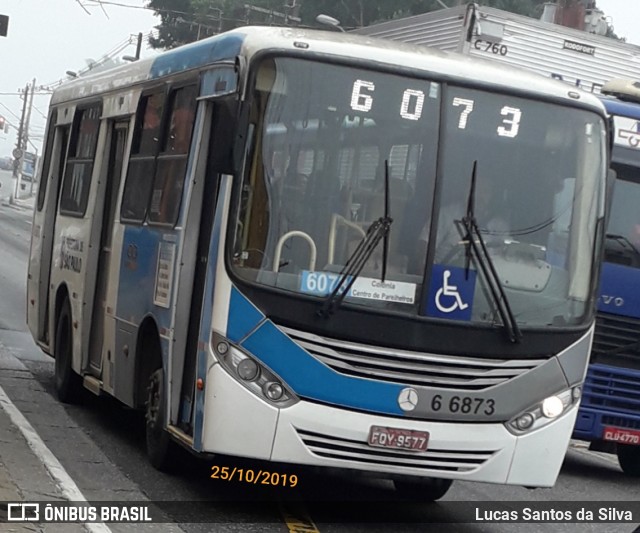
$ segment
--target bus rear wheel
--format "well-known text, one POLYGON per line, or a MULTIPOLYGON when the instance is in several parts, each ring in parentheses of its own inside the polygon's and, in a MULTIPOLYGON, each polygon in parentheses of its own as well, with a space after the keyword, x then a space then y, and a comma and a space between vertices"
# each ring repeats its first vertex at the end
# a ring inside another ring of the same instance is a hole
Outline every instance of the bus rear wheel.
POLYGON ((150 462, 153 467, 161 471, 168 471, 174 449, 174 445, 169 434, 164 427, 164 423, 166 411, 166 399, 164 373, 162 368, 153 371, 150 377, 147 390, 148 393, 146 407, 146 439, 147 455, 150 462))
POLYGON ((617 455, 620 466, 625 474, 635 477, 640 477, 640 446, 621 445, 617 444, 617 455))
POLYGON ((432 502, 440 499, 447 493, 453 482, 452 480, 439 478, 426 478, 418 480, 394 480, 396 492, 404 499, 412 501, 427 502, 432 502))
POLYGON ((55 368, 55 388, 59 400, 64 403, 75 403, 79 400, 82 390, 81 379, 79 375, 74 372, 72 367, 73 339, 71 310, 69 300, 65 299, 59 315, 56 327, 56 332, 54 348, 55 368))

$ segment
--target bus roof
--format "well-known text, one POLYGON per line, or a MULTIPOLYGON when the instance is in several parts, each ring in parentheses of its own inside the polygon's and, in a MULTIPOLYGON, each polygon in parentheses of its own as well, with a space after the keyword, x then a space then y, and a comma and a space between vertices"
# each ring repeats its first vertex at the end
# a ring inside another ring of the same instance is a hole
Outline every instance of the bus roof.
POLYGON ((154 57, 68 82, 54 92, 52 104, 92 96, 126 87, 138 83, 203 68, 213 63, 226 61, 234 62, 238 56, 248 61, 258 52, 269 50, 322 56, 326 58, 365 61, 382 66, 397 66, 420 73, 434 72, 440 77, 453 80, 475 81, 482 85, 528 93, 533 92, 546 96, 581 103, 603 113, 602 106, 597 98, 567 85, 527 71, 502 65, 489 60, 468 57, 460 54, 436 50, 425 46, 415 45, 354 34, 294 28, 246 26, 171 50, 154 57))

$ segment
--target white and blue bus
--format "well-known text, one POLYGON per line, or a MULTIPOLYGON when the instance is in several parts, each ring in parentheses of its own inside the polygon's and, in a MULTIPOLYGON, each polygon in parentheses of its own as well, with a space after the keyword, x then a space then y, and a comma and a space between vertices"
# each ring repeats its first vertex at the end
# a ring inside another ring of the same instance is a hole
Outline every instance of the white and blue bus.
POLYGON ((552 486, 557 478, 575 421, 592 340, 605 207, 608 149, 605 109, 595 97, 532 74, 429 49, 350 35, 302 30, 245 27, 100 74, 71 81, 54 92, 50 108, 41 181, 34 220, 28 279, 28 324, 41 349, 55 357, 55 385, 61 401, 74 401, 81 386, 146 411, 148 455, 157 468, 165 467, 176 442, 195 452, 225 454, 269 461, 372 472, 394 480, 399 491, 428 500, 442 497, 454 479, 529 486, 552 486))
POLYGON ((595 331, 591 360, 584 387, 584 393, 574 433, 575 438, 590 441, 593 449, 616 453, 621 467, 628 475, 640 476, 640 291, 640 161, 640 84, 616 78, 603 86, 603 102, 613 121, 614 138, 611 165, 617 175, 608 220, 595 331))

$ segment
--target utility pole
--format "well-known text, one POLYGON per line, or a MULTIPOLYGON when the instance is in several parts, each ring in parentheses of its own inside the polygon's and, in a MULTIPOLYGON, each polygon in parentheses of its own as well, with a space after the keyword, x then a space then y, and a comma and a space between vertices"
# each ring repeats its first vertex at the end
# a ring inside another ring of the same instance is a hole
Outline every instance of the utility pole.
POLYGON ((18 137, 16 147, 13 152, 14 160, 12 192, 10 198, 10 203, 15 203, 15 200, 19 198, 20 194, 23 163, 26 149, 27 149, 29 137, 29 125, 36 83, 35 77, 30 87, 28 83, 24 92, 24 100, 21 119, 18 131, 18 137))
POLYGON ((143 34, 140 32, 137 37, 136 55, 135 56, 136 60, 140 60, 141 46, 142 46, 143 34))
MULTIPOLYGON (((23 162, 27 149, 28 149, 30 121, 33 104, 33 101, 36 84, 36 79, 34 78, 31 85, 31 90, 29 96, 29 101, 23 134, 23 162)), ((22 185, 21 181, 22 177, 22 172, 19 173, 18 180, 18 184, 19 190, 22 190, 22 185)), ((31 178, 32 185, 35 178, 35 166, 34 168, 34 172, 31 178)))
POLYGON ((27 111, 27 107, 29 96, 29 84, 27 84, 23 96, 24 100, 21 118, 18 133, 16 147, 13 152, 14 159, 13 176, 12 180, 13 184, 12 190, 10 198, 10 203, 13 204, 18 197, 19 185, 23 159, 23 142, 25 119, 27 111))

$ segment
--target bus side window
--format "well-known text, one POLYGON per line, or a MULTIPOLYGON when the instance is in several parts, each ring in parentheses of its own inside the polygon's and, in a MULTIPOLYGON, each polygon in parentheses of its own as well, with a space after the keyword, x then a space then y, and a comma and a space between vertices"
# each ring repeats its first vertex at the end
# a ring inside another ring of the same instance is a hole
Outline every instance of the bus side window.
POLYGON ((164 106, 165 96, 164 91, 142 96, 138 109, 133 142, 121 207, 121 220, 125 222, 142 223, 146 216, 150 193, 155 167, 155 160, 159 147, 162 115, 164 106))
POLYGON ((149 219, 151 223, 174 225, 177 221, 182 195, 196 109, 197 85, 190 85, 176 90, 171 93, 169 109, 170 117, 166 124, 166 132, 161 152, 158 157, 149 212, 149 219))
POLYGON ((65 170, 59 211, 63 214, 78 217, 83 217, 86 210, 98 136, 100 121, 101 105, 77 110, 74 122, 68 161, 65 170))

